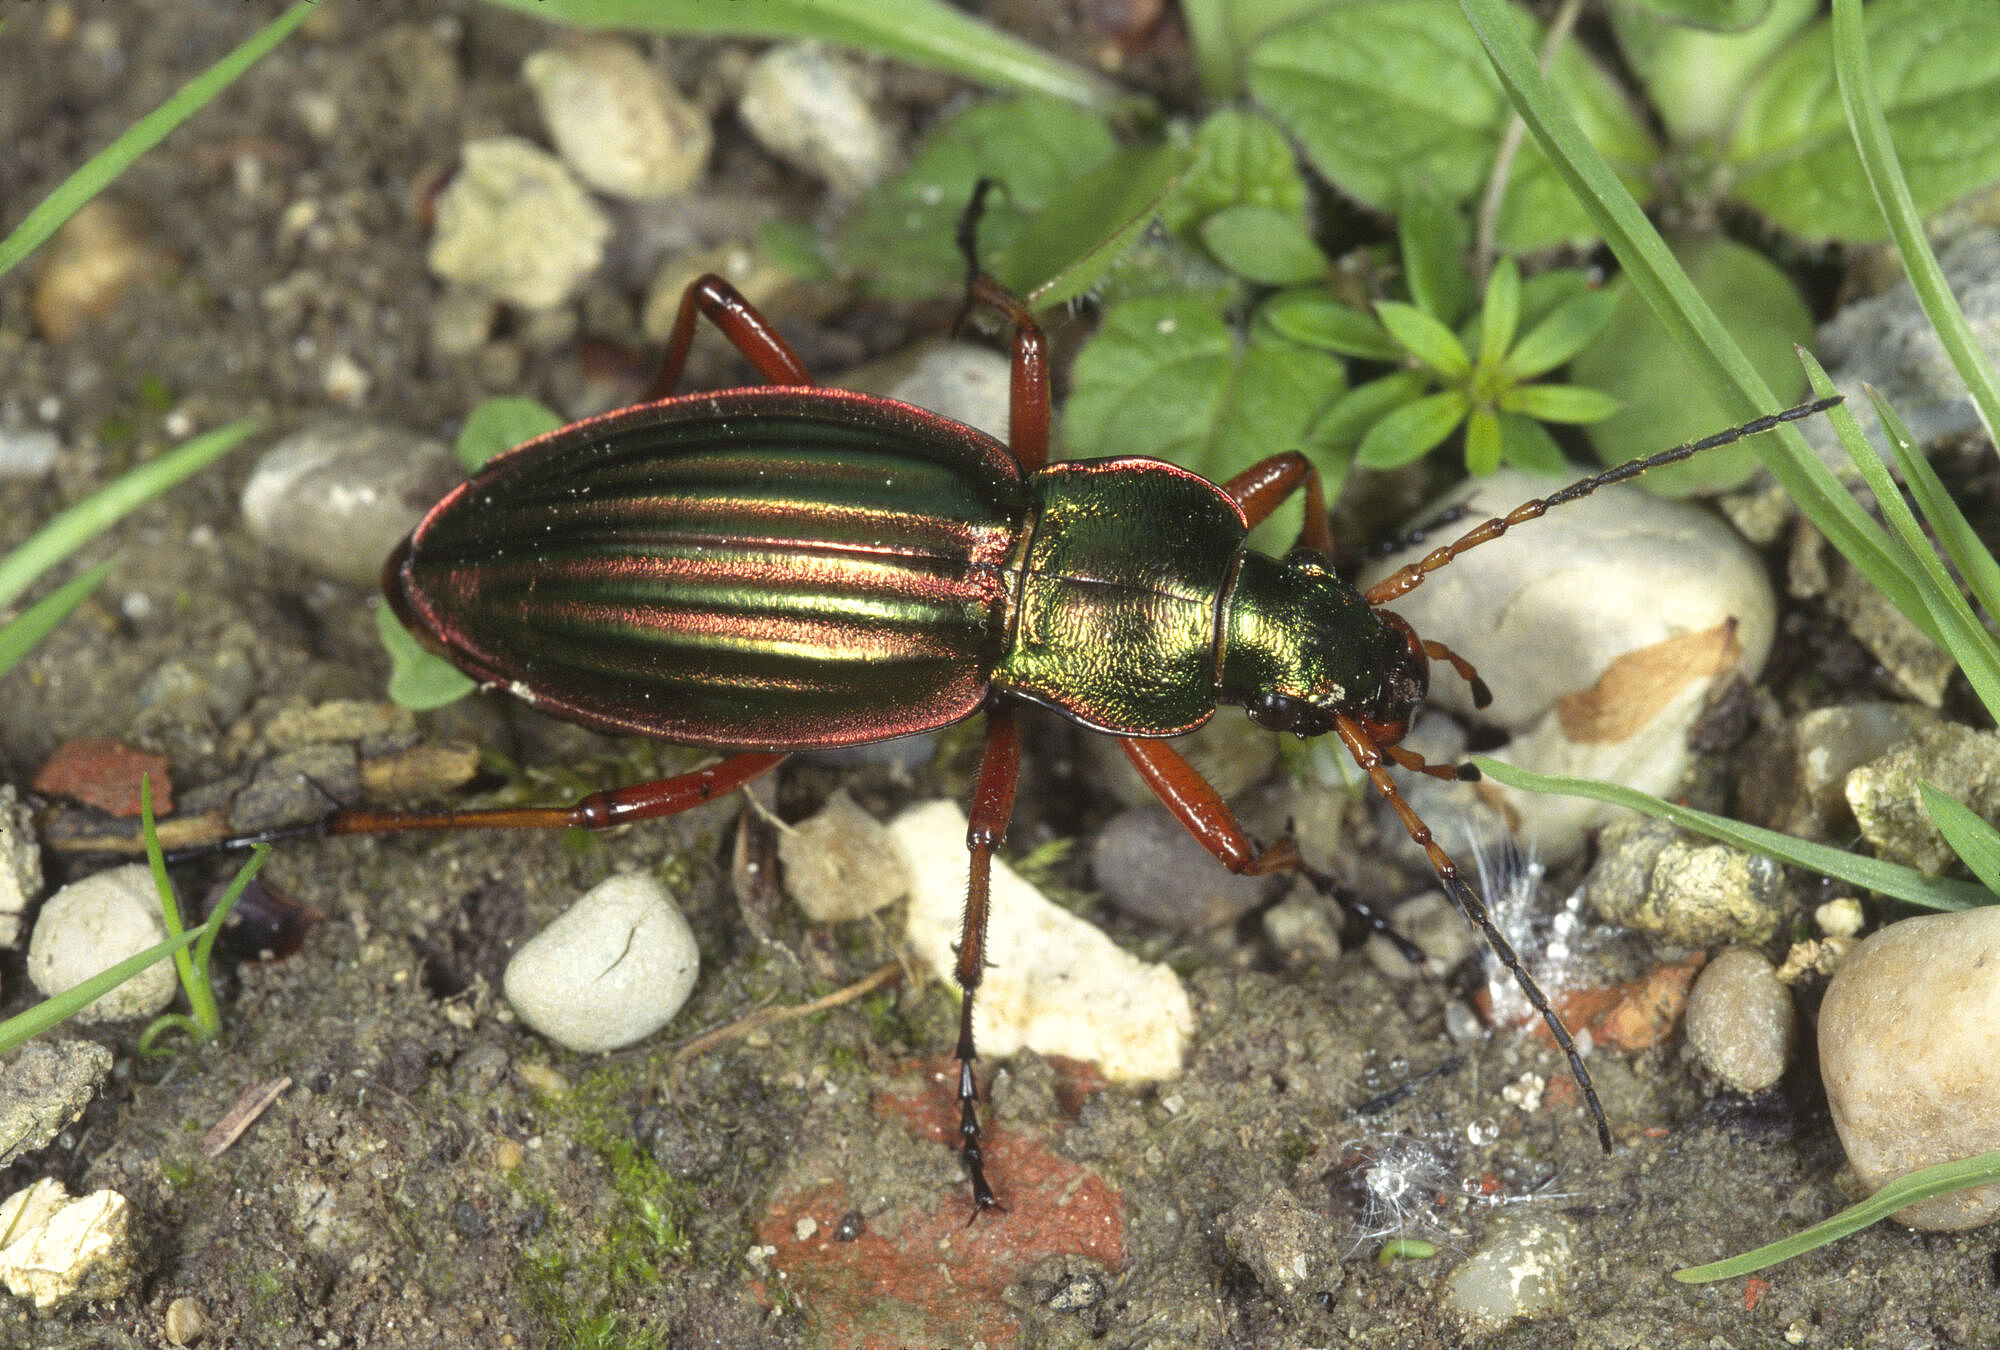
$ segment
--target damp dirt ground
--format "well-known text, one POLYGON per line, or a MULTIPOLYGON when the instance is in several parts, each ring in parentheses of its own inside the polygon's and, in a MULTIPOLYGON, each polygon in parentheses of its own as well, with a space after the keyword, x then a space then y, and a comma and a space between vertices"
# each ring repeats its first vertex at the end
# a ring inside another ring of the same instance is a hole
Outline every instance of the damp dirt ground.
MULTIPOLYGON (((1875 1229, 1752 1281, 1683 1288, 1672 1269, 1756 1246, 1851 1200, 1809 1061, 1779 1090, 1747 1102, 1703 1083, 1677 1041, 1592 1059, 1618 1144, 1603 1156, 1553 1051, 1524 1032, 1453 1041, 1446 1012, 1465 987, 1390 980, 1359 956, 1276 951, 1255 922, 1197 937, 1172 937, 1079 902, 1123 942, 1186 976, 1198 1023, 1184 1076, 1152 1086, 1107 1085, 1086 1066, 1027 1055, 988 1064, 992 1164, 1010 1209, 969 1226, 946 1077, 956 1006, 944 987, 900 977, 834 1010, 759 1027, 689 1054, 694 1035, 822 997, 899 962, 893 920, 814 928, 776 897, 731 886, 732 803, 606 837, 466 835, 284 843, 266 877, 325 916, 293 957, 227 970, 220 1042, 142 1061, 131 1026, 83 1030, 118 1055, 101 1097, 55 1143, 0 1172, 6 1192, 43 1176, 123 1193, 135 1208, 139 1276, 119 1301, 42 1315, 0 1295, 0 1347, 157 1347, 175 1299, 202 1313, 205 1346, 1240 1346, 1915 1347, 2000 1344, 1992 1238, 1875 1229), (683 900, 704 958, 695 998, 667 1031, 631 1051, 591 1058, 561 1053, 514 1023, 497 991, 508 953, 595 880, 628 868, 663 868, 683 900), (1524 1218, 1567 1237, 1557 1307, 1533 1320, 1483 1330, 1442 1309, 1447 1277, 1502 1224, 1524 1218), (291 1085, 234 1145, 209 1157, 202 1136, 246 1091, 282 1077, 291 1085), (1377 1260, 1395 1236, 1430 1242, 1432 1255, 1377 1260), (1269 1226, 1282 1187, 1305 1222, 1269 1226)), ((0 685, 0 768, 19 785, 63 742, 107 735, 165 755, 181 792, 245 772, 271 719, 303 706, 384 697, 369 594, 315 576, 248 537, 235 502, 258 449, 306 421, 337 412, 446 439, 480 397, 527 392, 559 405, 589 380, 576 341, 503 326, 478 355, 433 356, 421 200, 467 136, 538 129, 518 65, 550 33, 527 18, 478 5, 336 3, 110 189, 165 260, 121 303, 57 344, 30 317, 38 259, 0 282, 0 403, 9 419, 58 431, 62 451, 47 479, 0 485, 0 538, 16 541, 52 512, 187 433, 248 416, 264 428, 249 447, 124 522, 84 557, 119 559, 107 586, 0 685), (366 376, 328 384, 337 353, 366 376)), ((124 126, 278 10, 242 0, 46 1, 8 8, 0 48, 0 212, 9 223, 124 126)), ((551 795, 682 762, 490 706, 423 719, 422 734, 503 751, 551 795)), ((913 773, 806 766, 786 776, 777 809, 796 816, 844 781, 875 812, 965 789, 975 739, 955 733, 913 773)), ((1033 729, 1016 848, 1072 835, 1107 814, 1078 783, 1071 729, 1033 729)), ((848 312, 797 339, 815 367, 889 350, 950 312, 848 312)), ((716 189, 811 223, 816 198, 724 125, 716 189)), ((631 280, 607 274, 578 305, 588 337, 637 345, 631 280)), ((26 1003, 23 959, 0 957, 6 1012, 26 1003)), ((1637 976, 1649 957, 1628 949, 1600 977, 1637 976)), ((181 885, 197 894, 227 869, 195 863, 181 885)), ((58 879, 88 865, 50 855, 58 879)))

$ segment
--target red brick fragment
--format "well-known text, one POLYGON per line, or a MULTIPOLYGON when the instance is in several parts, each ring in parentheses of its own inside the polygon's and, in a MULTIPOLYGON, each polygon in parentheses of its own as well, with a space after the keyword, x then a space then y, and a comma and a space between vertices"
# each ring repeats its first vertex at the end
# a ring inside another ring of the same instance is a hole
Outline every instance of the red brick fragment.
POLYGON ((32 782, 34 790, 45 795, 68 798, 121 819, 139 816, 141 777, 149 778, 155 816, 168 816, 173 810, 172 786, 166 757, 143 752, 110 738, 83 738, 65 743, 44 763, 32 782))

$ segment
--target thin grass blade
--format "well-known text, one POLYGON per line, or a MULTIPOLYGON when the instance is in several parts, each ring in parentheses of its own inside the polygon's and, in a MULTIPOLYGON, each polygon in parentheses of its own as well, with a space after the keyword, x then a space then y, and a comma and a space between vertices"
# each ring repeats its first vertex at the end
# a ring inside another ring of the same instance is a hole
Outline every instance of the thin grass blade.
POLYGON ((1597 781, 1536 773, 1484 756, 1475 756, 1472 763, 1497 782, 1523 790, 1581 797, 1630 808, 1697 833, 1888 896, 1933 910, 1954 911, 1997 902, 1998 896, 1974 883, 1948 878, 1933 878, 1901 865, 1863 857, 1668 802, 1634 789, 1597 781))
POLYGON ((0 275, 4 275, 135 161, 192 116, 300 25, 319 6, 301 0, 125 131, 117 139, 82 165, 30 212, 0 244, 0 275))
POLYGON ((220 427, 136 468, 50 520, 39 531, 0 560, 0 605, 9 604, 26 590, 50 567, 74 553, 81 545, 131 511, 227 453, 255 430, 255 424, 246 420, 220 427))

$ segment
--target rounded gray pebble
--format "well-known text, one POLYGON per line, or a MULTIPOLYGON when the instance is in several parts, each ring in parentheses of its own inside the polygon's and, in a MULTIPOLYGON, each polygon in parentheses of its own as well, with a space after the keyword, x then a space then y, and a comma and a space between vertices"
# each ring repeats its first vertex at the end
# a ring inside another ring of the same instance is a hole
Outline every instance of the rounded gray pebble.
POLYGON ((611 1051, 637 1042, 669 1023, 693 990, 700 958, 692 931, 663 886, 649 875, 631 874, 612 877, 592 889, 514 954, 506 969, 502 986, 509 1003, 527 1026, 570 1050, 588 1053, 611 1051))
POLYGON ((322 575, 372 588, 378 583, 383 560, 434 503, 465 477, 461 466, 441 443, 397 429, 349 421, 328 421, 311 425, 278 442, 263 454, 241 494, 240 505, 246 527, 260 541, 307 564, 322 575))
MULTIPOLYGON (((1984 907, 1909 919, 1882 929, 1859 944, 1836 971, 1821 1006, 1818 1031, 1821 1070, 1835 1127, 1854 1171, 1869 1191, 1918 1169, 2000 1150, 2000 907, 1984 907)), ((1910 1227, 1952 1231, 1978 1227, 2000 1216, 2000 1184, 1991 1184, 1909 1205, 1893 1216, 1910 1227)))
POLYGON ((1700 1061, 1728 1086, 1742 1093, 1756 1093, 1773 1086, 1781 1079, 1789 1063, 1796 1038, 1796 1018, 1790 993, 1764 956, 1751 948, 1732 947, 1721 953, 1698 975, 1683 1016, 1688 1044, 1700 1061))
MULTIPOLYGON (((63 993, 97 973, 167 939, 158 893, 147 866, 134 864, 98 873, 60 889, 43 907, 30 940, 27 971, 33 983, 46 997, 63 993)), ((151 1016, 168 1007, 178 986, 173 962, 165 961, 151 966, 95 1000, 75 1015, 78 1022, 100 1022, 151 1016)))
POLYGON ((1200 931, 1226 924, 1270 900, 1284 884, 1283 878, 1236 876, 1223 869, 1189 831, 1157 805, 1127 808, 1104 826, 1091 846, 1091 862, 1095 883, 1120 911, 1176 931, 1200 931))

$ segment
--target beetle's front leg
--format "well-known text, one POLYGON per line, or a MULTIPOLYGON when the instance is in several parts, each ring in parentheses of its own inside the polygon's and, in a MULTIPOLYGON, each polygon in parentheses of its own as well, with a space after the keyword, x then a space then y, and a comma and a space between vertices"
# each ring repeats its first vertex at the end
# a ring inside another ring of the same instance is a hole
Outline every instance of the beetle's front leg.
POLYGON ((978 1089, 973 1065, 977 1059, 972 1022, 976 991, 983 980, 992 860, 1013 813, 1020 761, 1021 737, 1013 710, 1001 707, 988 714, 987 740, 969 813, 967 843, 970 854, 969 885, 957 955, 955 978, 963 993, 958 1044, 961 1155, 969 1174, 975 1201, 974 1219, 986 1209, 1002 1209, 986 1179, 977 1110, 978 1089))
POLYGON ((1217 790, 1165 740, 1121 737, 1119 744, 1131 763, 1161 802, 1220 863, 1233 873, 1252 876, 1299 870, 1300 859, 1295 842, 1288 836, 1267 847, 1259 847, 1245 831, 1217 790))

